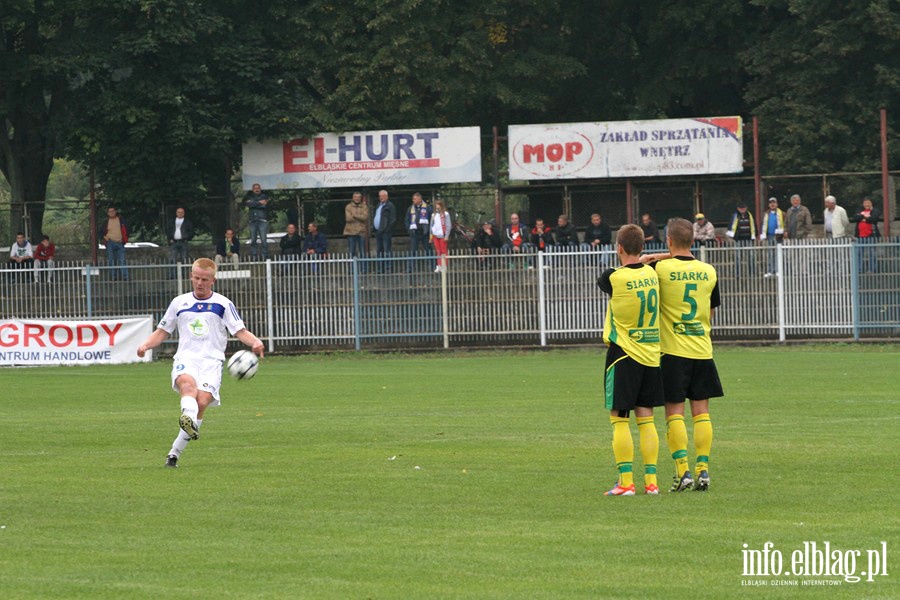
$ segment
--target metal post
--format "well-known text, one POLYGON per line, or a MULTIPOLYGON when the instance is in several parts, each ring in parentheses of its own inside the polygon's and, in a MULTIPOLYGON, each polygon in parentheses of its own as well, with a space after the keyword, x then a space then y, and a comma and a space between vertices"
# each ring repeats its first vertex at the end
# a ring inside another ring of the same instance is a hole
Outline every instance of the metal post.
POLYGON ((359 261, 358 257, 352 257, 353 296, 354 310, 355 350, 361 351, 361 320, 360 297, 360 284, 359 261))
POLYGON ((89 238, 91 246, 91 254, 92 260, 91 265, 96 267, 98 259, 97 223, 96 214, 95 178, 95 173, 93 164, 90 169, 89 186, 90 222, 90 233, 89 238))
POLYGON ((447 269, 449 265, 449 255, 443 260, 444 267, 441 271, 441 291, 442 315, 443 345, 444 349, 449 349, 449 302, 447 269))
POLYGON ((779 340, 782 343, 786 341, 785 310, 784 265, 783 244, 776 244, 776 255, 777 269, 776 273, 777 281, 777 312, 779 340))
POLYGON ((265 263, 266 277, 267 304, 268 338, 268 352, 274 352, 274 337, 275 333, 274 322, 274 301, 273 288, 272 265, 271 259, 266 259, 265 263))
POLYGON ((881 159, 882 175, 883 207, 884 237, 888 240, 891 236, 891 231, 892 213, 890 203, 889 177, 888 164, 887 123, 886 108, 880 108, 881 134, 881 159))
POLYGON ((752 116, 753 138, 754 174, 754 189, 755 219, 757 224, 761 223, 762 216, 761 191, 760 153, 759 137, 758 130, 758 117, 752 116))
POLYGON ((851 301, 852 331, 854 341, 860 341, 860 296, 859 275, 860 245, 854 241, 850 245, 851 263, 850 267, 851 289, 851 301))
POLYGON ((91 277, 92 273, 93 265, 84 266, 85 272, 86 298, 87 310, 87 317, 90 318, 92 317, 92 288, 91 277))
POLYGON ((495 190, 494 191, 494 217, 498 227, 502 227, 504 223, 501 207, 500 196, 499 167, 499 142, 498 127, 493 125, 493 173, 495 190))
POLYGON ((540 339, 540 344, 543 348, 547 345, 546 340, 546 304, 545 285, 544 252, 539 251, 537 257, 539 297, 539 317, 540 339))
POLYGON ((626 223, 635 223, 635 218, 633 202, 633 191, 632 186, 631 179, 626 179, 626 223))

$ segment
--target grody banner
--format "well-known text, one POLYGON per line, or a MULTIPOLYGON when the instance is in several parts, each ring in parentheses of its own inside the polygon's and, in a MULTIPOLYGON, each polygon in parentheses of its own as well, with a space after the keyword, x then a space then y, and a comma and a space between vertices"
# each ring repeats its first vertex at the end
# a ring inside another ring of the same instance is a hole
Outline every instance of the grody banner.
POLYGON ((510 180, 520 180, 630 177, 726 173, 739 173, 743 171, 742 121, 740 117, 716 117, 710 118, 584 123, 545 125, 518 125, 509 127, 509 150, 510 180))
POLYGON ((243 145, 243 187, 248 190, 257 182, 265 189, 296 189, 385 186, 436 183, 481 182, 480 128, 476 127, 460 128, 397 130, 322 134, 309 138, 300 138, 287 141, 250 142, 243 145))
POLYGON ((136 354, 138 346, 149 336, 153 328, 150 316, 135 318, 70 321, 11 319, 0 321, 0 366, 29 365, 111 364, 150 361, 152 352, 140 359, 136 354))

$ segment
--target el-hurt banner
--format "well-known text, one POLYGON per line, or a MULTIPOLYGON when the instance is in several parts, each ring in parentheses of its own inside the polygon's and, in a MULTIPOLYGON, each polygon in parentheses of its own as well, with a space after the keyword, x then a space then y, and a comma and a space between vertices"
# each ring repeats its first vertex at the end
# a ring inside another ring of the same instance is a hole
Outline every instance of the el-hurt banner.
POLYGON ((137 318, 70 321, 19 319, 0 320, 0 366, 29 365, 110 364, 151 361, 150 352, 143 359, 136 356, 137 348, 152 331, 151 317, 147 316, 137 318))
POLYGON ((267 189, 290 189, 379 186, 436 183, 481 182, 480 128, 476 127, 460 128, 395 130, 322 134, 307 138, 299 138, 286 141, 251 142, 243 144, 243 187, 249 190, 255 182, 267 189))
POLYGON ((559 124, 509 126, 509 152, 510 180, 632 177, 724 173, 738 173, 743 171, 742 121, 740 117, 716 117, 710 118, 559 124))

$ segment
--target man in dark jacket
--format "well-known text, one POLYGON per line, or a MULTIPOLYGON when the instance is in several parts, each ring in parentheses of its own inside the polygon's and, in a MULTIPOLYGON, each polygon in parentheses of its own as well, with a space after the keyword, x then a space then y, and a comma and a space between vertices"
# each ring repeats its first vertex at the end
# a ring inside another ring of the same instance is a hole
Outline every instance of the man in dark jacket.
POLYGON ((281 253, 283 257, 297 257, 301 255, 301 252, 303 240, 297 231, 297 227, 291 223, 287 227, 287 232, 280 240, 281 253))
POLYGON ((536 219, 534 228, 532 228, 530 242, 538 251, 545 252, 554 245, 554 240, 551 228, 546 227, 543 219, 536 219))
POLYGON ((603 246, 607 246, 611 245, 611 231, 608 225, 603 222, 600 213, 595 213, 591 215, 591 224, 586 228, 584 238, 584 244, 587 245, 589 250, 601 250, 603 246))
MULTIPOLYGON (((379 198, 379 202, 374 209, 373 224, 374 235, 376 242, 376 253, 378 258, 390 258, 392 254, 392 228, 396 221, 396 210, 393 204, 390 202, 387 190, 380 190, 378 194, 379 198)), ((391 266, 390 261, 383 261, 381 265, 381 270, 391 272, 391 266)))
POLYGON ((185 209, 182 207, 177 207, 175 213, 175 218, 168 221, 166 227, 166 234, 170 248, 170 258, 173 263, 179 263, 186 264, 189 262, 188 257, 188 243, 193 237, 193 226, 191 220, 185 216, 185 209))
POLYGON ((487 255, 499 253, 502 243, 498 232, 491 221, 487 221, 482 224, 481 229, 476 233, 472 243, 472 248, 480 257, 479 266, 483 268, 486 264, 485 261, 487 255))
POLYGON ((575 227, 570 223, 567 215, 560 215, 558 218, 558 225, 555 231, 555 243, 558 250, 573 249, 578 246, 578 236, 575 227))

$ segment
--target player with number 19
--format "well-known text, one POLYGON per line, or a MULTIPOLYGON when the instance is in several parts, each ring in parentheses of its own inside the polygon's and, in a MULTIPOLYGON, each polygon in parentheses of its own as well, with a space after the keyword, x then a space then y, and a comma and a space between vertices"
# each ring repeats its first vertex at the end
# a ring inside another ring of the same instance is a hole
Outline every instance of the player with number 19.
POLYGON ((220 404, 219 390, 228 334, 235 336, 259 356, 263 355, 264 344, 246 328, 237 310, 229 299, 213 291, 217 266, 211 259, 201 258, 193 263, 191 273, 192 292, 180 295, 172 301, 157 328, 136 351, 141 358, 150 350, 160 345, 173 331, 178 330, 179 339, 171 376, 173 389, 181 395, 180 431, 166 459, 166 467, 177 467, 178 459, 190 440, 198 440, 205 409, 220 404))
POLYGON ((645 470, 644 477, 645 493, 655 495, 659 493, 656 476, 659 441, 653 418, 653 409, 664 404, 660 369, 659 304, 659 287, 656 271, 642 263, 640 257, 643 247, 643 232, 640 227, 630 224, 620 228, 616 240, 616 253, 623 267, 603 271, 597 282, 598 288, 610 295, 602 337, 608 345, 605 375, 605 406, 610 412, 610 418, 613 428, 613 449, 618 471, 618 483, 605 495, 616 496, 633 496, 635 492, 632 470, 634 447, 629 426, 629 412, 634 409, 640 438, 640 446, 645 470))

